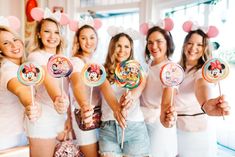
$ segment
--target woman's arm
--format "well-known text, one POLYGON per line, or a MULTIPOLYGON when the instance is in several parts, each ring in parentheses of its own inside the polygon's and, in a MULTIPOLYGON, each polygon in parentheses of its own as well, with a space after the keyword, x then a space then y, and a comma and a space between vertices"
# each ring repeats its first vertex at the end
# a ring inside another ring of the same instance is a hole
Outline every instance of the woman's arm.
POLYGON ((200 78, 202 79, 197 80, 195 84, 195 94, 197 98, 197 99, 201 106, 203 111, 204 112, 209 115, 212 116, 220 116, 229 115, 230 108, 223 95, 221 96, 219 96, 213 99, 209 99, 209 88, 207 83, 204 79, 200 78))
MULTIPOLYGON (((126 127, 126 123, 125 118, 122 114, 122 109, 118 102, 118 100, 117 100, 114 92, 108 80, 106 79, 104 83, 103 84, 99 86, 100 90, 102 93, 106 101, 113 111, 115 117, 121 127, 124 128, 126 127)), ((104 112, 103 114, 105 114, 104 112)))
POLYGON ((40 105, 36 104, 38 103, 33 103, 36 105, 33 105, 32 98, 32 93, 29 87, 21 84, 18 80, 17 78, 14 78, 10 80, 7 85, 7 89, 18 97, 20 101, 25 108, 26 115, 28 116, 29 120, 33 121, 37 120, 40 116, 41 114, 41 110, 40 105))
POLYGON ((120 99, 120 103, 124 110, 125 110, 129 109, 132 104, 134 100, 139 99, 139 98, 141 95, 143 90, 144 90, 146 83, 146 79, 147 78, 143 77, 142 81, 138 87, 131 90, 130 90, 122 95, 120 99))
POLYGON ((163 126, 167 128, 172 127, 175 123, 176 122, 177 114, 175 110, 174 104, 175 103, 171 101, 174 101, 174 97, 176 92, 176 90, 175 88, 167 87, 168 88, 163 88, 163 91, 161 105, 161 109, 160 120, 163 126), (172 98, 173 96, 173 100, 172 98))

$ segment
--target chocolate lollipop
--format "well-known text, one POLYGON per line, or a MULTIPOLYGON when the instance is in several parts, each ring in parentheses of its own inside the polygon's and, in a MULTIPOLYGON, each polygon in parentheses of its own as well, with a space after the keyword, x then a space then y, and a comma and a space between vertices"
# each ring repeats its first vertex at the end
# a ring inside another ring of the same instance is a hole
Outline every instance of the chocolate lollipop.
MULTIPOLYGON (((218 83, 219 88, 219 92, 220 96, 222 95, 220 83, 220 80, 222 80, 226 78, 228 76, 229 72, 229 66, 226 62, 219 58, 213 58, 204 63, 204 64, 202 68, 202 75, 205 80, 211 83, 218 83)), ((224 120, 224 115, 223 118, 224 120)))
POLYGON ((31 87, 31 91, 32 105, 34 105, 34 86, 39 84, 43 81, 44 75, 44 71, 42 67, 34 63, 30 62, 25 62, 27 63, 23 63, 19 68, 17 72, 17 77, 19 81, 20 82, 25 85, 31 87))
MULTIPOLYGON (((183 82, 184 76, 184 71, 182 67, 178 64, 173 62, 170 62, 166 63, 166 64, 162 66, 160 73, 160 79, 163 85, 167 86, 168 87, 173 87, 177 86, 183 82)), ((174 91, 172 88, 172 92, 171 103, 170 102, 171 106, 173 102, 174 91)))
MULTIPOLYGON (((141 66, 137 61, 133 60, 127 60, 129 61, 124 61, 117 65, 117 66, 115 70, 115 80, 116 84, 123 88, 126 88, 128 92, 129 89, 133 89, 138 87, 142 81, 144 76, 142 67, 141 66)), ((123 150, 124 136, 124 128, 122 131, 122 136, 121 147, 123 150)), ((123 114, 125 114, 124 112, 123 114)))
POLYGON ((56 78, 61 78, 61 85, 62 83, 61 88, 62 86, 61 91, 61 96, 63 92, 63 77, 66 77, 70 75, 73 69, 73 67, 71 61, 66 57, 62 55, 54 55, 50 57, 48 61, 47 66, 48 73, 52 76, 56 78))

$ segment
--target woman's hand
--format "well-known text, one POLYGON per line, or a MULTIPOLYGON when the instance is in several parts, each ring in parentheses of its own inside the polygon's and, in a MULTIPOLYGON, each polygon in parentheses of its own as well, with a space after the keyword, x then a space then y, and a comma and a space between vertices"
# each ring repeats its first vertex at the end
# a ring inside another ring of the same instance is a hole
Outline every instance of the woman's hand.
POLYGON ((164 110, 164 109, 161 111, 160 120, 163 126, 167 128, 173 127, 175 125, 177 117, 177 114, 175 110, 174 106, 169 106, 169 107, 164 110))
POLYGON ((57 96, 55 99, 54 104, 56 111, 60 114, 66 113, 69 106, 69 100, 67 96, 57 96))
POLYGON ((133 104, 134 99, 131 93, 131 91, 128 91, 124 93, 121 97, 119 101, 119 103, 122 107, 123 108, 121 109, 128 110, 133 104))
POLYGON ((81 114, 82 120, 88 128, 90 126, 93 124, 93 120, 94 108, 96 106, 90 105, 86 105, 82 106, 80 110, 81 110, 81 114))
POLYGON ((36 102, 33 106, 32 104, 25 107, 25 113, 30 121, 33 122, 34 122, 41 116, 42 108, 41 110, 41 105, 37 103, 36 102))
POLYGON ((210 99, 203 104, 202 108, 206 113, 207 115, 214 116, 222 116, 229 115, 230 110, 230 106, 228 104, 225 100, 225 98, 222 94, 222 96, 220 96, 214 99, 210 99))

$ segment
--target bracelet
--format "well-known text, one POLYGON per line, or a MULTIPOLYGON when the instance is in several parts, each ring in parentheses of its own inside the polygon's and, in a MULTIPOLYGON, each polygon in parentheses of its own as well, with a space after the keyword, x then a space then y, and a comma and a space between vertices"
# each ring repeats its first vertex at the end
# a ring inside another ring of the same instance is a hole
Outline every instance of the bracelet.
POLYGON ((204 102, 201 106, 201 110, 204 111, 202 112, 206 114, 206 112, 203 107, 204 106, 206 102, 204 102))

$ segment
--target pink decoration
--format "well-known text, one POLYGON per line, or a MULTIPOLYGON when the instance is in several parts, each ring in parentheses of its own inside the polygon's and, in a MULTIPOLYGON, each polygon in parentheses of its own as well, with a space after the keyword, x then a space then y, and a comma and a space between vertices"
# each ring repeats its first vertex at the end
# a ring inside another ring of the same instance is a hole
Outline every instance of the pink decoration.
POLYGON ((144 23, 140 25, 140 31, 142 34, 147 35, 147 34, 149 28, 147 23, 144 23))
POLYGON ((174 25, 174 23, 172 19, 170 18, 165 18, 165 19, 158 21, 158 22, 157 24, 149 23, 144 23, 140 25, 140 32, 145 35, 146 35, 149 29, 150 28, 156 26, 157 26, 167 31, 171 31, 173 29, 174 25))
POLYGON ((55 20, 61 24, 61 25, 65 25, 69 23, 69 19, 67 15, 68 14, 57 12, 53 13, 47 8, 46 7, 45 11, 41 8, 36 7, 38 8, 33 8, 31 11, 31 15, 33 19, 37 21, 41 21, 43 19, 47 18, 51 18, 55 20))
POLYGON ((215 37, 219 34, 219 30, 214 26, 209 26, 209 28, 207 34, 209 38, 211 38, 215 37))
POLYGON ((187 32, 194 31, 198 29, 202 30, 205 34, 208 34, 206 35, 210 38, 216 37, 219 33, 218 29, 216 28, 218 27, 213 26, 209 26, 207 27, 198 25, 198 23, 190 21, 187 21, 183 23, 183 27, 182 25, 184 31, 187 32))
POLYGON ((11 16, 7 17, 8 20, 11 28, 15 30, 18 30, 20 27, 20 22, 18 18, 14 16, 11 16))

